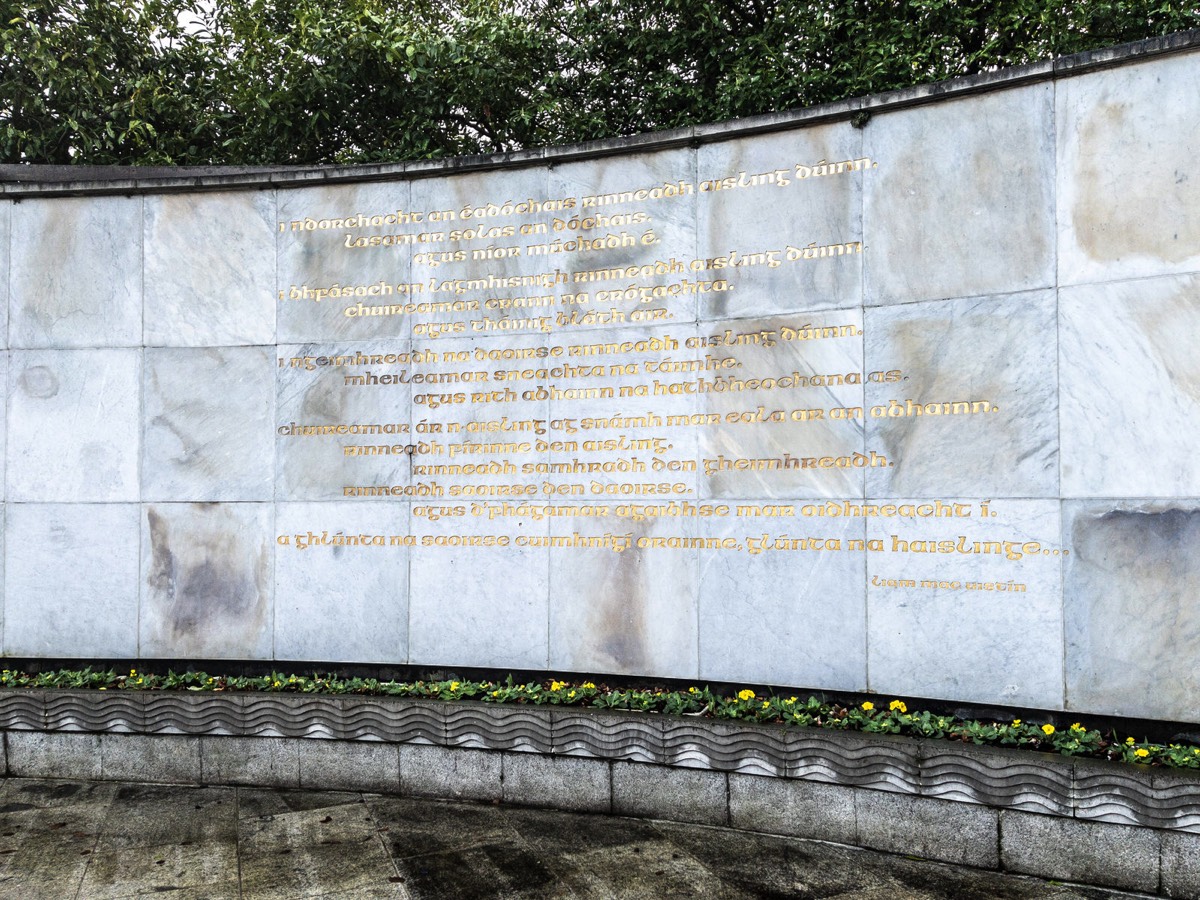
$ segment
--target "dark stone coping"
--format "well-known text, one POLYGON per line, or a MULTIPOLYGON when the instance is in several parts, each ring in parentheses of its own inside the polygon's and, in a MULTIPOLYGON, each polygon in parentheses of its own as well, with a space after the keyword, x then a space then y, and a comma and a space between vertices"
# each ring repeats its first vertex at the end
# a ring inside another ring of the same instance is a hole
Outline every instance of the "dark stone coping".
POLYGON ((1200 771, 1144 767, 1024 751, 873 734, 753 724, 704 718, 569 707, 496 705, 472 701, 443 702, 382 696, 18 689, 0 691, 0 731, 80 734, 299 739, 364 744, 421 745, 467 750, 651 764, 663 767, 762 776, 771 779, 824 784, 1093 822, 1200 834, 1200 771))
POLYGON ((535 148, 500 154, 353 166, 195 167, 45 166, 0 164, 0 197, 19 200, 27 197, 244 190, 303 187, 312 185, 444 176, 462 173, 563 163, 615 155, 689 147, 752 135, 845 120, 865 123, 870 116, 918 105, 1058 79, 1143 61, 1148 58, 1193 51, 1200 47, 1200 28, 1156 38, 974 75, 806 108, 646 134, 601 140, 558 147, 535 148))

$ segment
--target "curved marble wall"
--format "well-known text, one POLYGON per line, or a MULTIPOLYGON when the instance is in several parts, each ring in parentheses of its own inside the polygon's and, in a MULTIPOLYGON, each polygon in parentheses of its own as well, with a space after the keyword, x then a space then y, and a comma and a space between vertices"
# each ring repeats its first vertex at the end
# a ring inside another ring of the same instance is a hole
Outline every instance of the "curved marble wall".
POLYGON ((0 195, 0 308, 7 314, 3 650, 10 657, 258 659, 516 668, 765 683, 1188 721, 1200 720, 1200 353, 1200 94, 1200 55, 1175 40, 749 122, 490 160, 242 176, 4 185, 0 195))

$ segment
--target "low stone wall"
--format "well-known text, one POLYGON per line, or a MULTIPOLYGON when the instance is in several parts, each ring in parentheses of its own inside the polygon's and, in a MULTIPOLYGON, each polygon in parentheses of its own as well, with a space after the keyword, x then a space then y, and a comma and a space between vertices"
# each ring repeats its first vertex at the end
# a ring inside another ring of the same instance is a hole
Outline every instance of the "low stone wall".
POLYGON ((646 714, 345 696, 119 693, 29 690, 0 693, 0 718, 6 776, 357 790, 421 797, 489 801, 736 827, 753 831, 824 840, 968 865, 1185 898, 1200 896, 1200 772, 1143 768, 1041 754, 874 735, 750 725, 646 714))

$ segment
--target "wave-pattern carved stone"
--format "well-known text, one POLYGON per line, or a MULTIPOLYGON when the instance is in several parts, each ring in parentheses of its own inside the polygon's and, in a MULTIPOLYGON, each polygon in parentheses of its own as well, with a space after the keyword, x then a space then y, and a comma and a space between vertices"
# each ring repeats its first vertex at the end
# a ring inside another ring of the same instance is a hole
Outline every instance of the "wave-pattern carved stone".
POLYGON ((1066 816, 1071 816, 1072 769, 1069 762, 1054 758, 1020 763, 1009 754, 992 752, 984 748, 976 748, 969 751, 935 748, 926 743, 920 761, 921 791, 925 796, 1030 812, 1066 816))
POLYGON ((1159 817, 1153 806, 1153 790, 1148 773, 1111 767, 1097 767, 1086 761, 1079 761, 1075 768, 1073 799, 1074 814, 1077 818, 1125 825, 1155 825, 1159 817))
POLYGON ((449 746, 468 748, 542 753, 549 754, 553 745, 551 717, 544 712, 529 709, 462 705, 454 705, 446 709, 446 741, 449 746))
POLYGON ((1152 776, 1152 782, 1159 811, 1164 821, 1164 827, 1200 834, 1200 779, 1189 773, 1178 773, 1167 771, 1155 771, 1152 776))
POLYGON ((211 694, 179 695, 165 694, 147 694, 144 708, 146 733, 198 735, 241 735, 244 729, 243 698, 237 695, 211 694))
POLYGON ((851 734, 831 734, 790 732, 788 776, 795 778, 898 793, 915 794, 920 792, 920 768, 917 742, 879 737, 863 737, 851 734))
POLYGON ((45 728, 45 698, 41 692, 5 691, 0 693, 0 729, 9 730, 41 730, 45 728))
POLYGON ((100 704, 87 692, 63 692, 46 693, 44 700, 46 729, 55 731, 109 732, 118 733, 139 733, 145 730, 145 695, 138 693, 115 693, 100 704))
POLYGON ((251 736, 276 737, 342 739, 346 732, 344 705, 340 697, 324 698, 308 696, 279 696, 247 697, 244 704, 244 734, 251 736))
POLYGON ((1200 773, 1184 770, 1155 770, 997 748, 969 747, 875 735, 753 725, 618 711, 596 711, 570 708, 506 707, 466 702, 453 704, 393 697, 249 694, 0 690, 0 730, 22 730, 308 738, 432 744, 495 751, 511 751, 650 763, 829 783, 1093 821, 1200 833, 1200 773))
POLYGON ((416 703, 412 701, 392 702, 386 698, 366 697, 343 698, 344 708, 344 740, 371 740, 401 743, 445 744, 445 713, 440 703, 416 703))
POLYGON ((639 717, 612 714, 553 711, 552 715, 554 740, 552 752, 558 754, 627 761, 663 764, 667 762, 663 732, 663 720, 657 716, 646 715, 639 717))
POLYGON ((664 755, 669 765, 781 777, 787 774, 786 732, 781 729, 770 729, 752 726, 737 726, 719 722, 686 720, 666 722, 663 729, 664 755))

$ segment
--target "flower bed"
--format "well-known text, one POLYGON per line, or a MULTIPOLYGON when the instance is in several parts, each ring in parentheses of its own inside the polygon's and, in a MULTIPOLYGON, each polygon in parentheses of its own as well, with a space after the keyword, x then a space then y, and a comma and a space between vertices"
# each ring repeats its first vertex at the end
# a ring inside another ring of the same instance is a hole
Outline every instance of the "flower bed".
POLYGON ((1200 746, 1189 743, 1161 743, 1113 732, 1106 734, 1077 722, 1064 729, 1047 722, 975 720, 910 709, 901 699, 852 705, 826 701, 819 698, 760 694, 748 688, 728 697, 696 685, 680 691, 660 688, 619 688, 587 681, 577 682, 552 679, 540 682, 435 680, 406 682, 316 674, 302 675, 275 673, 258 677, 215 675, 199 672, 150 674, 131 669, 128 674, 86 668, 35 673, 0 670, 0 688, 59 688, 128 691, 251 692, 306 694, 393 696, 447 701, 472 700, 495 704, 569 706, 746 721, 943 740, 979 746, 998 746, 1161 767, 1200 769, 1200 746))

